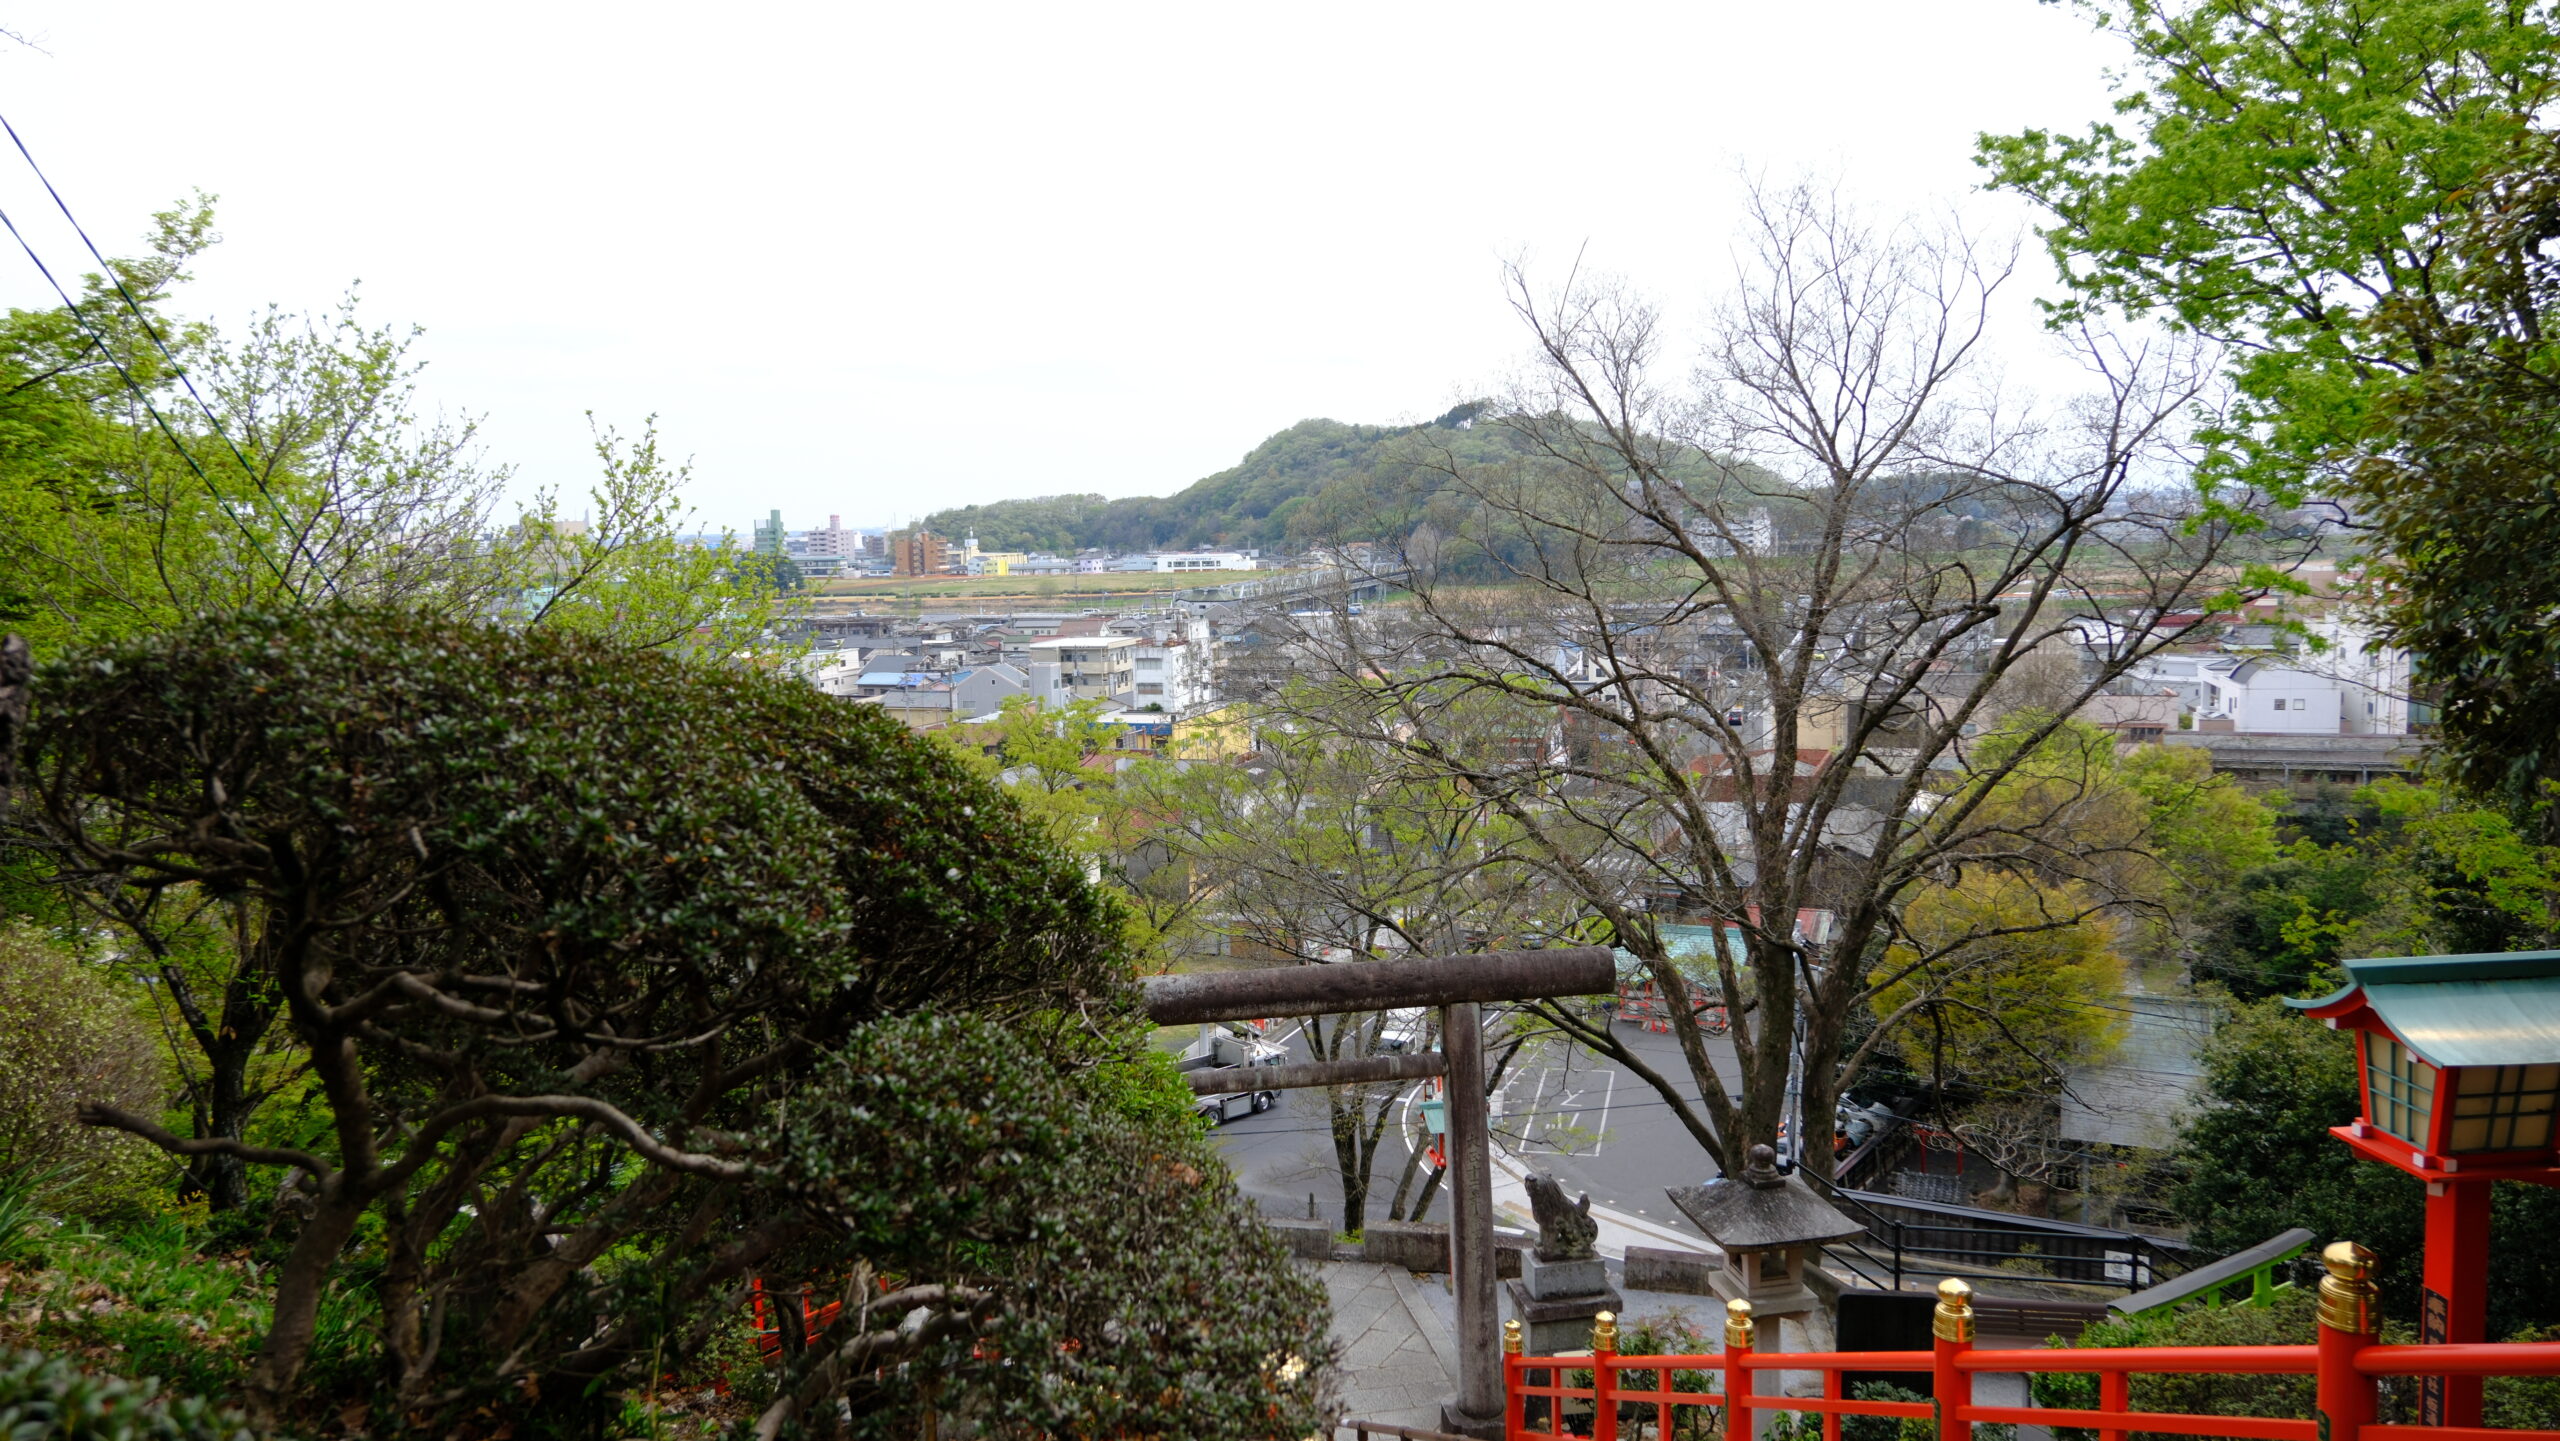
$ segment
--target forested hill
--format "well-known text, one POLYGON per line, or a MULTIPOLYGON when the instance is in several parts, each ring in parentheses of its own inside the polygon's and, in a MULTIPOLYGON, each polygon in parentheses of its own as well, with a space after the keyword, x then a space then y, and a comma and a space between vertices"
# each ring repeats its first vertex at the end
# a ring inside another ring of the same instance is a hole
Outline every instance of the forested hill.
POLYGON ((1482 407, 1465 404, 1422 426, 1368 426, 1311 418, 1272 435, 1228 470, 1213 474, 1170 496, 1108 499, 1098 495, 1059 495, 947 509, 927 517, 926 528, 955 539, 975 533, 983 549, 1068 553, 1088 547, 1116 551, 1194 548, 1282 550, 1329 538, 1336 523, 1364 510, 1376 492, 1414 477, 1406 457, 1419 447, 1451 453, 1463 461, 1490 461, 1509 451, 1501 429, 1466 425, 1482 407))

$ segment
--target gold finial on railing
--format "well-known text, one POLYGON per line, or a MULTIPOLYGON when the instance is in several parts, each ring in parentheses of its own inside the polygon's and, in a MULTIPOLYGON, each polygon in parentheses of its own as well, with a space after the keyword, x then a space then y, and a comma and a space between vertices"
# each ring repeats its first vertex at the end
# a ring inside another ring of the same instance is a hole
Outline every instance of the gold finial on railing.
POLYGON ((1615 1353, 1617 1347, 1618 1333, 1616 1317, 1613 1312, 1604 1310, 1595 1314, 1591 1337, 1591 1348, 1595 1354, 1615 1353))
POLYGON ((1502 1348, 1505 1354, 1512 1355, 1523 1354, 1523 1333, 1521 1320, 1514 1318, 1504 1321, 1502 1348))
POLYGON ((1933 1315, 1932 1333, 1936 1339, 1970 1345, 1976 1339, 1975 1316, 1971 1303, 1972 1289, 1964 1280, 1951 1277, 1940 1282, 1936 1288, 1938 1299, 1933 1315))
POLYGON ((2371 1278, 2376 1260, 2375 1253, 2352 1241, 2336 1241, 2324 1248, 2321 1259, 2326 1272, 2319 1284, 2317 1311, 2319 1323, 2336 1329, 2361 1334, 2370 1334, 2375 1330, 2374 1317, 2379 1292, 2371 1278))
POLYGON ((1756 1326, 1752 1304, 1747 1298, 1734 1298, 1727 1303, 1727 1319, 1725 1325, 1725 1340, 1728 1349, 1746 1349, 1756 1346, 1756 1326))

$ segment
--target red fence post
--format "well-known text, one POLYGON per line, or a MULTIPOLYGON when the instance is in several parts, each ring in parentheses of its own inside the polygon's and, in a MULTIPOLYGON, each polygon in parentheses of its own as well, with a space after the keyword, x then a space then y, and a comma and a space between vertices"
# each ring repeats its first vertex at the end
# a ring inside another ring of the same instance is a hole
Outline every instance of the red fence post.
POLYGON ((1520 1437, 1526 1434, 1526 1398, 1520 1388, 1524 1384, 1525 1370, 1521 1360, 1524 1348, 1521 1320, 1514 1318, 1504 1321, 1502 1342, 1505 1394, 1506 1437, 1520 1437))
POLYGON ((1961 1279, 1947 1278, 1936 1287, 1939 1298, 1933 1314, 1933 1391, 1939 1441, 1970 1441, 1971 1374, 1957 1367, 1957 1358, 1971 1348, 1976 1334, 1975 1316, 1970 1304, 1971 1287, 1961 1279))
MULTIPOLYGON (((2109 1370, 2099 1374, 2099 1410, 2122 1414, 2130 1409, 2130 1375, 2124 1370, 2109 1370)), ((2098 1432, 2099 1441, 2127 1441, 2129 1433, 2122 1429, 2102 1429, 2098 1432)))
POLYGON ((1612 1370, 1617 1344, 1617 1327, 1614 1313, 1604 1310, 1595 1313, 1591 1339, 1593 1366, 1594 1415, 1592 1441, 1616 1441, 1616 1410, 1612 1370))
POLYGON ((2351 1241, 2338 1241, 2324 1248, 2322 1261, 2327 1273, 2320 1282, 2317 1309, 2316 1402, 2323 1441, 2357 1441, 2362 1431, 2376 1416, 2376 1382, 2356 1369, 2356 1354, 2375 1340, 2378 1289, 2371 1280, 2374 1253, 2351 1241))
POLYGON ((1742 1364, 1756 1346, 1756 1327, 1751 1302, 1743 1297, 1728 1301, 1725 1328, 1726 1363, 1724 1379, 1727 1441, 1750 1441, 1755 1433, 1755 1414, 1744 1405, 1744 1399, 1755 1392, 1753 1376, 1742 1364))

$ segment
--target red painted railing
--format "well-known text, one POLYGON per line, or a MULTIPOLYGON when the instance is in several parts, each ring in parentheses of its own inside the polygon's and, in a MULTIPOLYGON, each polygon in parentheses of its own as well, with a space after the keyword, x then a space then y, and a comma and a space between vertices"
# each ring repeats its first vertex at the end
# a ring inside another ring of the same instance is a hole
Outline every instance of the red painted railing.
POLYGON ((794 1306, 798 1310, 803 1338, 813 1338, 836 1321, 842 1310, 840 1301, 815 1302, 810 1289, 804 1286, 794 1293, 775 1292, 769 1298, 763 1278, 756 1278, 752 1284, 750 1303, 755 1339, 760 1355, 767 1361, 777 1360, 783 1355, 784 1346, 780 1310, 782 1306, 794 1306))
POLYGON ((2095 1430, 2101 1441, 2122 1441, 2134 1431, 2269 1441, 2560 1441, 2560 1431, 2385 1424, 2375 1421, 2379 1378, 2413 1376, 2560 1376, 2560 1343, 2385 1346, 2374 1343, 2370 1255, 2342 1244, 2324 1256, 2332 1275, 2322 1285, 2317 1345, 2003 1350, 1975 1349, 1969 1288, 1957 1280, 1941 1284, 1931 1351, 1760 1353, 1748 1302, 1731 1303, 1723 1353, 1641 1356, 1616 1354, 1614 1321, 1604 1316, 1586 1355, 1522 1355, 1516 1321, 1505 1338, 1506 1420, 1508 1437, 1587 1435, 1594 1441, 1618 1441, 1624 1412, 1651 1415, 1658 1437, 1673 1438, 1683 1408, 1720 1408, 1729 1439, 1751 1436, 1750 1413, 1771 1410, 1822 1416, 1824 1441, 1839 1441, 1843 1415, 1935 1419, 1938 1441, 1968 1441, 1975 1423, 2010 1423, 2095 1430), (2137 1412, 2130 1409, 2130 1377, 2137 1374, 2264 1374, 2314 1377, 2318 1419, 2291 1419, 2137 1412), (2101 1386, 2095 1410, 1979 1405, 1972 1398, 1972 1377, 1984 1373, 2096 1373, 2101 1386), (1847 1372, 1901 1372, 1928 1375, 1929 1402, 1854 1400, 1841 1394, 1847 1372), (1821 1398, 1761 1395, 1760 1372, 1818 1371, 1824 1379, 1821 1398), (1712 1390, 1677 1391, 1674 1378, 1682 1372, 1711 1374, 1712 1390), (1627 1373, 1650 1373, 1650 1385, 1636 1385, 1627 1373), (1564 1428, 1587 1420, 1588 1431, 1564 1428))

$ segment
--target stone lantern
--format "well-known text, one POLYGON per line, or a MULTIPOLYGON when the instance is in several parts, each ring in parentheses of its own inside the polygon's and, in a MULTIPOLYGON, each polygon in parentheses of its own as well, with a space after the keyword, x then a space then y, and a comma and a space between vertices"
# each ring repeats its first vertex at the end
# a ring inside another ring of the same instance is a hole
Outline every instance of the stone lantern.
POLYGON ((1717 1178, 1702 1185, 1669 1189, 1671 1202, 1729 1257, 1729 1266, 1714 1275, 1711 1285, 1725 1300, 1749 1300, 1755 1314, 1765 1318, 1813 1311, 1819 1301, 1805 1281, 1808 1267, 1819 1262, 1822 1246, 1862 1235, 1865 1229, 1823 1199, 1800 1178, 1779 1173, 1771 1146, 1754 1145, 1742 1175, 1717 1178))

